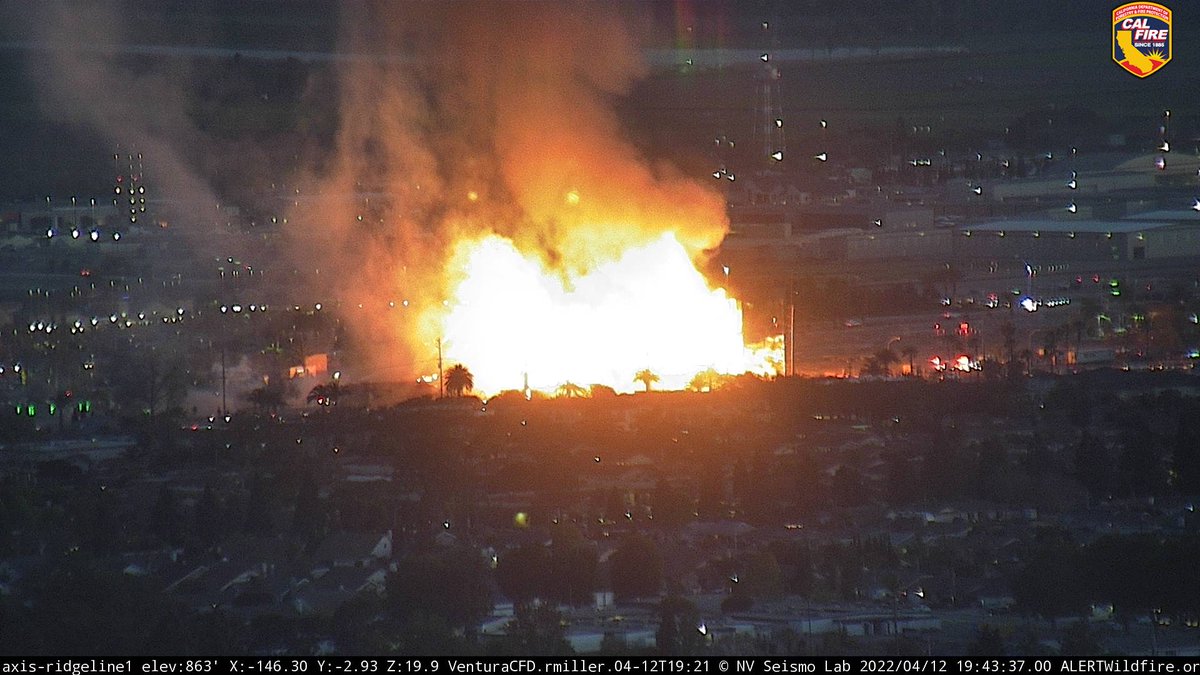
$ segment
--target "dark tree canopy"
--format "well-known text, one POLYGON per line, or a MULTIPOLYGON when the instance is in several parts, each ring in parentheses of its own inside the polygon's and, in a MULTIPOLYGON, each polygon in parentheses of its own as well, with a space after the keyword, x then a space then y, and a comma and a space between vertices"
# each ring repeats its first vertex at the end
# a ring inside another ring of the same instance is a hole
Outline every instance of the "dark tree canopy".
POLYGON ((492 602, 488 571, 479 552, 461 547, 411 555, 399 561, 396 571, 388 576, 387 593, 390 608, 395 614, 404 617, 419 613, 443 618, 452 627, 467 627, 475 624, 492 609, 492 602))
POLYGON ((473 389, 474 384, 473 375, 468 369, 461 364, 456 364, 446 371, 445 378, 446 393, 452 396, 459 397, 464 395, 473 389))
POLYGON ((635 534, 627 538, 613 554, 611 558, 611 577, 612 589, 618 598, 627 598, 644 597, 657 595, 661 588, 663 567, 662 558, 654 542, 643 536, 635 534))

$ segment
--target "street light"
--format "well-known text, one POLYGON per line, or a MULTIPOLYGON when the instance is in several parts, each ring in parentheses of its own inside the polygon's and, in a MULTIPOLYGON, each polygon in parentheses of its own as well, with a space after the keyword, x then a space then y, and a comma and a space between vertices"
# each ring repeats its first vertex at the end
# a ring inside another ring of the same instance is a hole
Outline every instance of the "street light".
MULTIPOLYGON (((901 336, 893 336, 886 342, 882 353, 888 356, 890 362, 891 358, 894 355, 891 350, 891 346, 896 342, 901 340, 901 336)), ((891 362, 882 364, 887 371, 887 373, 890 377, 891 362)), ((897 356, 895 360, 899 363, 899 357, 897 356)))

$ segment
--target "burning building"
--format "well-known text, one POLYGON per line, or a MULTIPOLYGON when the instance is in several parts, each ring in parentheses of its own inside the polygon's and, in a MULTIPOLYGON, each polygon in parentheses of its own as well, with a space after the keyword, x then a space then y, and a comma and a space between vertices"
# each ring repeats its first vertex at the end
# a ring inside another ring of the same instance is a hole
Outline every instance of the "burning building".
POLYGON ((405 58, 350 59, 339 65, 340 126, 336 148, 317 178, 331 194, 373 192, 389 195, 353 215, 332 201, 309 216, 322 227, 306 229, 301 250, 312 251, 312 235, 330 256, 322 283, 335 283, 351 302, 397 309, 352 320, 358 343, 380 368, 420 376, 453 362, 472 370, 476 390, 486 394, 526 387, 549 392, 566 383, 633 390, 636 374, 650 370, 663 388, 683 388, 699 371, 774 373, 782 355, 746 347, 738 302, 706 280, 697 268, 724 237, 728 226, 722 195, 645 157, 627 138, 612 105, 645 73, 632 17, 602 4, 470 3, 433 6, 380 2, 343 8, 343 48, 351 53, 406 54, 405 58), (437 28, 414 33, 415 24, 437 28))

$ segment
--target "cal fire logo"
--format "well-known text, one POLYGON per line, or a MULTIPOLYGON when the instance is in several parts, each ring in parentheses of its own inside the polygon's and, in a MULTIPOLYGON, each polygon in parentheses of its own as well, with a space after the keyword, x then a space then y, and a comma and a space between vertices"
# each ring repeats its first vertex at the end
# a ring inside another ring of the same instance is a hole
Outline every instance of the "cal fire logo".
POLYGON ((1171 10, 1157 3, 1145 2, 1135 2, 1120 6, 1113 11, 1113 59, 1127 71, 1139 77, 1144 78, 1157 71, 1170 61, 1172 55, 1171 10))

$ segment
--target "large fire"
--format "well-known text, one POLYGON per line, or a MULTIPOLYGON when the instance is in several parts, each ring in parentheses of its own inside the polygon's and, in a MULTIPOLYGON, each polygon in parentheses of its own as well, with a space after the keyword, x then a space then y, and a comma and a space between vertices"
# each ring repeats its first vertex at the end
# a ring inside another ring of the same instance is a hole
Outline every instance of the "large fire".
POLYGON ((551 394, 569 383, 585 388, 598 383, 626 393, 650 384, 657 389, 684 389, 701 373, 773 375, 779 370, 782 356, 778 340, 761 347, 747 347, 743 338, 741 308, 723 289, 711 289, 684 247, 671 232, 647 244, 631 246, 616 257, 577 274, 548 269, 540 256, 522 253, 511 240, 495 235, 459 241, 448 263, 449 295, 440 323, 447 361, 464 364, 473 373, 475 391, 484 395, 525 388, 551 394))
POLYGON ((472 373, 475 393, 490 396, 505 390, 578 393, 598 384, 623 392, 720 384, 719 374, 782 372, 782 340, 750 348, 743 337, 741 308, 728 292, 709 283, 697 263, 720 244, 728 229, 725 197, 708 182, 696 181, 627 138, 626 130, 651 131, 615 108, 651 70, 641 61, 643 26, 638 12, 629 13, 617 3, 517 3, 507 2, 401 3, 378 0, 343 7, 345 52, 360 54, 404 53, 403 59, 349 59, 338 66, 339 126, 333 154, 320 163, 314 182, 329 196, 295 214, 315 225, 298 229, 297 254, 307 263, 318 241, 324 273, 312 276, 322 288, 335 283, 353 304, 381 306, 402 298, 406 311, 354 314, 348 342, 366 373, 400 372, 431 383, 439 354, 444 370, 460 363, 472 373), (343 196, 352 194, 354 211, 348 211, 343 196))

